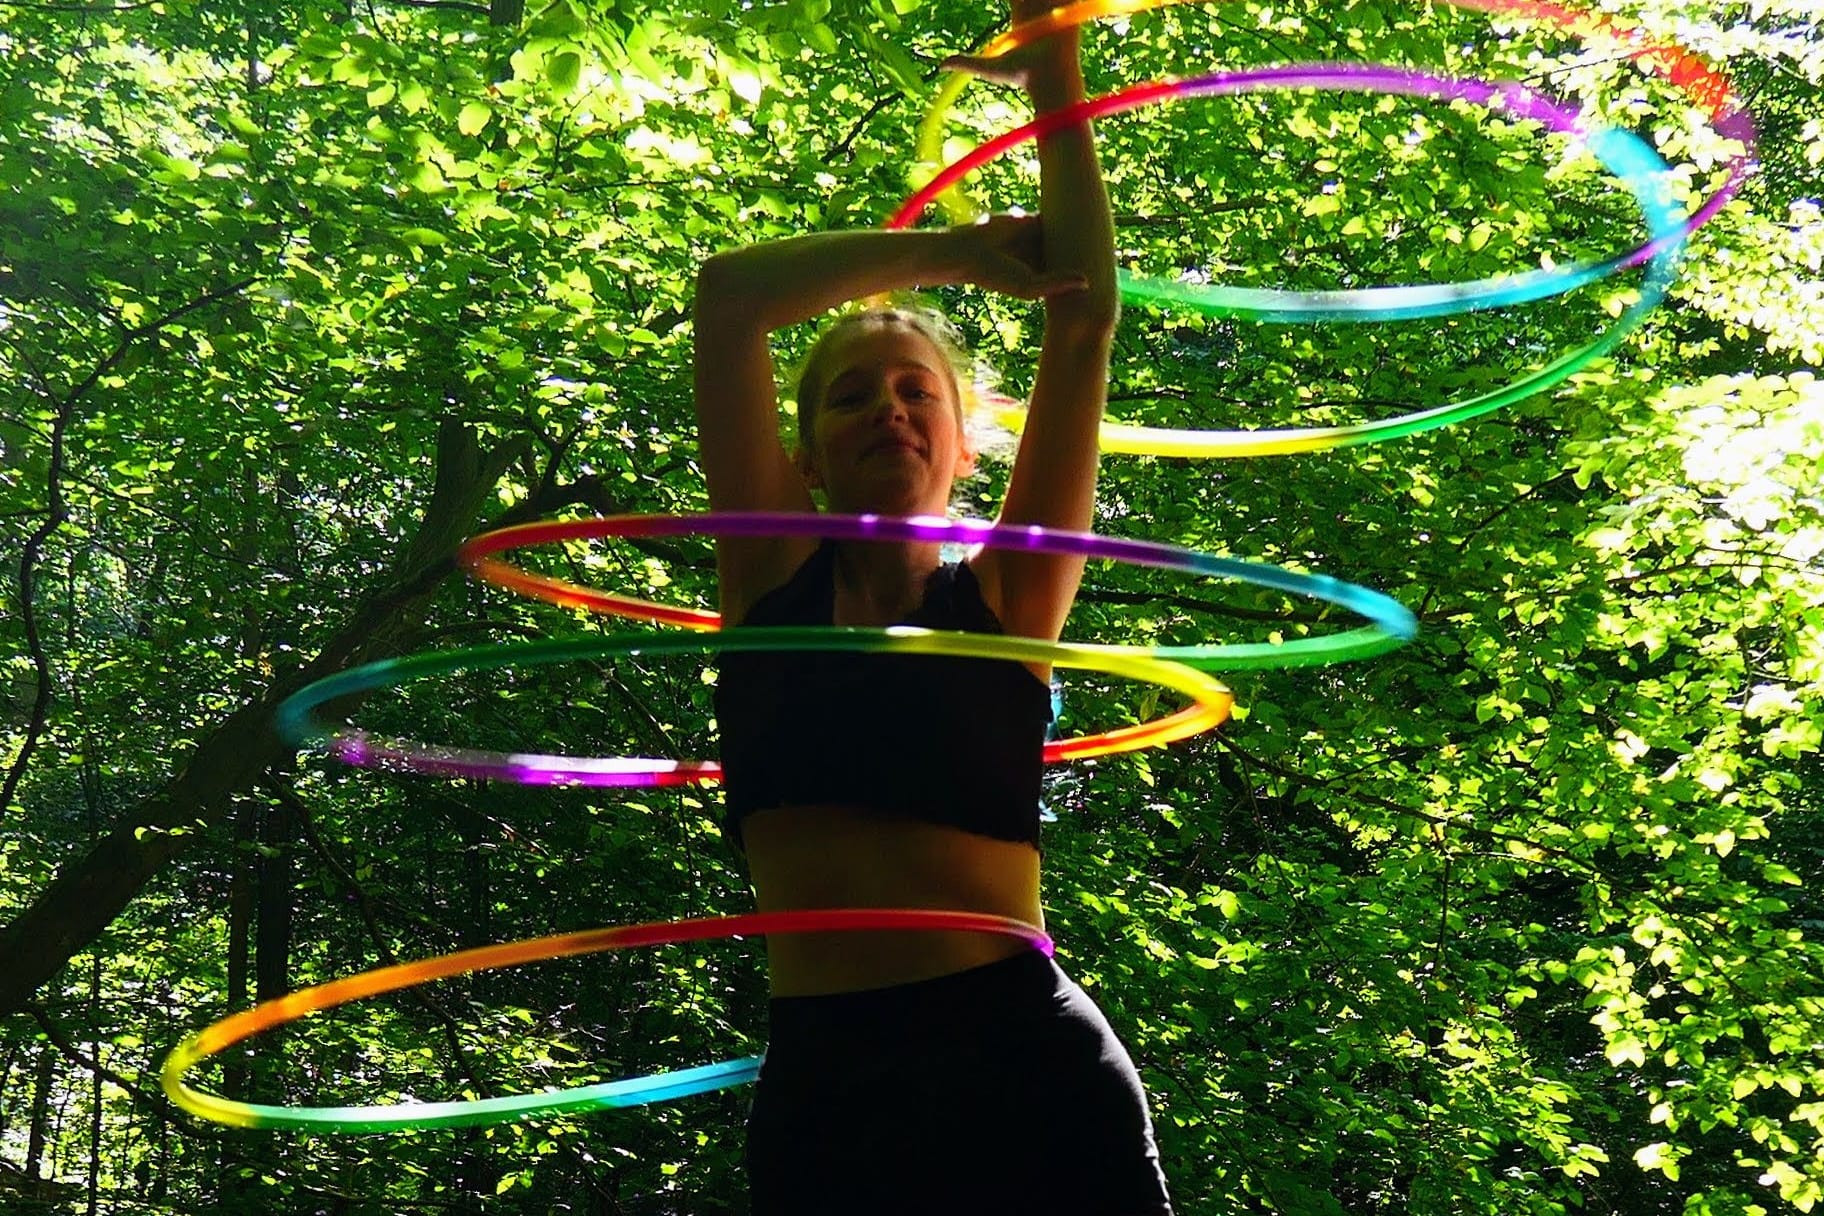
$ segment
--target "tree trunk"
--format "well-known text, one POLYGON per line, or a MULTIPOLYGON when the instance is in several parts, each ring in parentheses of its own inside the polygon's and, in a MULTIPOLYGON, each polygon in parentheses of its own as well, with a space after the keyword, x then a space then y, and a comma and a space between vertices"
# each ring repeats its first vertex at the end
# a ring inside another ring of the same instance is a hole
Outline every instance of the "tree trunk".
MULTIPOLYGON (((246 842, 237 849, 236 882, 240 889, 238 957, 230 957, 231 970, 238 970, 238 989, 231 979, 230 1008, 239 1009, 249 1004, 247 986, 250 971, 253 983, 252 1002, 263 1003, 289 992, 289 955, 293 918, 293 865, 298 832, 295 812, 288 805, 249 798, 242 800, 241 832, 246 842)), ((279 1156, 278 1142, 272 1137, 224 1138, 220 1193, 225 1211, 259 1211, 266 1207, 266 1179, 273 1171, 279 1156)), ((225 1072, 225 1085, 232 1082, 234 1096, 257 1102, 280 1102, 287 1035, 278 1028, 236 1047, 233 1066, 225 1072)))
POLYGON ((103 1127, 103 1098, 102 1077, 103 1047, 99 1028, 101 1024, 101 1008, 100 995, 102 972, 102 961, 99 951, 92 951, 90 1009, 93 1026, 91 1048, 96 1067, 91 1070, 90 1152, 89 1156, 85 1216, 99 1216, 99 1179, 102 1157, 103 1127))
POLYGON ((299 834, 296 812, 290 804, 282 801, 261 808, 261 846, 257 871, 257 909, 255 957, 256 999, 262 1003, 289 993, 289 952, 294 914, 294 863, 299 834))
POLYGON ((253 800, 241 800, 236 816, 230 862, 231 868, 228 903, 228 939, 226 965, 226 1011, 233 1012, 246 1008, 249 998, 249 965, 253 915, 254 863, 253 858, 259 808, 253 800))
POLYGON ((41 1178, 49 1120, 51 1086, 54 1079, 54 1049, 47 1042, 40 1051, 37 1058, 24 1171, 29 1179, 41 1178))
POLYGON ((13 1104, 7 1099, 17 1091, 12 1084, 12 1074, 19 1055, 19 1041, 10 1038, 6 1043, 4 1057, 0 1061, 0 1143, 7 1143, 7 1132, 13 1112, 13 1104))
POLYGON ((492 899, 490 886, 489 841, 482 818, 466 807, 462 822, 464 915, 459 926, 460 940, 464 947, 486 945, 494 940, 492 921, 492 899))
MULTIPOLYGON (((237 799, 229 861, 231 874, 227 904, 227 939, 225 1012, 238 1012, 249 1005, 250 944, 252 937, 255 846, 260 805, 252 798, 237 799)), ((246 1145, 240 1137, 225 1137, 219 1145, 217 1194, 230 1204, 245 1195, 241 1177, 246 1145)), ((249 1047, 239 1043, 223 1053, 223 1093, 238 1100, 251 1100, 250 1084, 249 1047)))
POLYGON ((156 1205, 168 1202, 173 1168, 171 1121, 161 1117, 158 1122, 158 1144, 156 1164, 150 1179, 149 1199, 156 1205))

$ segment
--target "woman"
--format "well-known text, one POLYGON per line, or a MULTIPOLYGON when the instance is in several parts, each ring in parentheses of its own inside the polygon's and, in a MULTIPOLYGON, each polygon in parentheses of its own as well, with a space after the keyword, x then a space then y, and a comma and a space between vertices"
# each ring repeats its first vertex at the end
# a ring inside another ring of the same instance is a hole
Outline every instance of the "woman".
MULTIPOLYGON (((748 1166, 755 1213, 1071 1213, 1144 1216, 1170 1212, 1139 1077, 1098 1009, 1051 961, 1013 940, 968 932, 784 934, 768 941, 771 1036, 748 1127, 748 1166)), ((719 254, 702 266, 696 306, 696 400, 711 509, 811 511, 816 490, 834 512, 943 515, 955 480, 973 468, 957 365, 936 326, 916 313, 881 308, 847 315, 820 338, 799 380, 799 449, 789 456, 779 439, 768 334, 855 299, 915 286, 965 282, 1047 303, 1045 336, 1026 424, 1000 519, 1081 531, 1091 527, 1100 417, 1117 308, 1110 215, 1089 129, 1057 133, 1041 145, 1041 218, 1002 217, 946 231, 821 233, 719 254)), ((717 696, 731 835, 744 849, 761 910, 870 906, 972 910, 1042 925, 1038 839, 1039 754, 1050 710, 1045 671, 1017 663, 930 657, 725 654, 717 696)), ((1081 560, 988 549, 951 567, 932 544, 838 544, 764 537, 718 544, 721 611, 729 625, 908 623, 1057 639, 1081 578, 1081 560)), ((1024 84, 1041 113, 1082 98, 1076 34, 1069 31, 993 65, 958 62, 1024 84)), ((1015 21, 1043 12, 1043 0, 1015 0, 1015 21)))

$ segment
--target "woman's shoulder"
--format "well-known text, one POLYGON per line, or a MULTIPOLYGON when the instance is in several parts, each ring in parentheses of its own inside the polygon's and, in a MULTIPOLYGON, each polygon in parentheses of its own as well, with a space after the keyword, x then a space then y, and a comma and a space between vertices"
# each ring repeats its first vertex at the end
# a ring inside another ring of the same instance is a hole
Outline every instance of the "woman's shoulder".
POLYGON ((791 557, 791 564, 782 561, 777 572, 767 585, 738 588, 733 598, 735 611, 731 611, 731 591, 724 577, 722 595, 725 626, 806 625, 831 624, 833 617, 835 543, 827 540, 817 543, 802 539, 791 557))

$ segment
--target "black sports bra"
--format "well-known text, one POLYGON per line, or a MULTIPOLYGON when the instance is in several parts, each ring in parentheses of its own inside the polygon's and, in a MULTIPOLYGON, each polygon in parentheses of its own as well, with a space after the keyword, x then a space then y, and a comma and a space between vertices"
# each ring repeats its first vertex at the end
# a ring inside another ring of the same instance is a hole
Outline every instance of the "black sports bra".
MULTIPOLYGON (((1052 715, 1049 687, 1018 661, 955 657, 831 652, 729 652, 723 656, 715 696, 726 802, 725 832, 741 848, 741 820, 753 812, 780 806, 849 805, 956 827, 993 838, 1039 844, 1042 746, 1052 715)), ((741 626, 829 625, 833 622, 836 546, 825 541, 786 582, 754 603, 741 626)), ((934 629, 1002 633, 1002 628, 967 564, 942 565, 928 579, 921 604, 901 623, 934 629)))

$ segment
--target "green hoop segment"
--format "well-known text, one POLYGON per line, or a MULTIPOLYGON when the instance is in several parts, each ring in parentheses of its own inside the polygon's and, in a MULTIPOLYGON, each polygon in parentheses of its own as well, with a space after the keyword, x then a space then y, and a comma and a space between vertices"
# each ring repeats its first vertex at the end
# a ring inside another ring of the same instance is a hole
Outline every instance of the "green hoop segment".
POLYGON ((360 731, 340 731, 317 720, 314 711, 325 702, 414 680, 461 671, 482 671, 622 657, 714 652, 719 650, 889 652, 1006 660, 1091 670, 1159 685, 1185 695, 1193 704, 1160 719, 1091 736, 1053 741, 1044 746, 1047 761, 1085 758, 1171 743, 1219 725, 1231 711, 1234 695, 1213 677, 1179 663, 1117 650, 1015 637, 929 630, 897 625, 883 630, 836 627, 748 628, 710 634, 634 633, 429 653, 368 664, 314 682, 280 705, 274 726, 289 744, 324 747, 347 764, 536 785, 641 786, 692 784, 720 779, 720 766, 710 762, 639 758, 613 759, 474 750, 371 737, 360 731))

